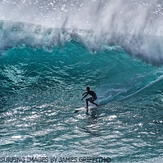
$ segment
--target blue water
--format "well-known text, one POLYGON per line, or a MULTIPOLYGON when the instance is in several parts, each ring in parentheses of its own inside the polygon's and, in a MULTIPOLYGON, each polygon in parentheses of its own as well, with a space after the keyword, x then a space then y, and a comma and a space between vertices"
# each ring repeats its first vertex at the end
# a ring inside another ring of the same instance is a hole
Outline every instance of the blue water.
MULTIPOLYGON (((37 24, 36 17, 33 17, 33 23, 26 22, 28 19, 19 10, 17 17, 22 18, 18 21, 11 17, 12 21, 6 20, 0 21, 0 126, 0 162, 55 162, 51 159, 56 157, 56 162, 89 162, 90 157, 99 158, 111 158, 111 162, 124 163, 137 162, 144 163, 163 162, 163 150, 162 146, 163 140, 163 92, 162 43, 162 36, 158 34, 160 32, 157 28, 158 33, 154 35, 151 31, 157 31, 154 27, 145 26, 141 32, 131 30, 128 34, 123 31, 121 33, 113 31, 106 33, 106 30, 96 33, 93 27, 86 29, 66 27, 65 23, 69 24, 69 16, 63 23, 61 28, 52 27, 48 27, 41 23, 37 24), (84 93, 88 85, 96 92, 98 97, 97 101, 101 106, 89 111, 89 115, 85 115, 85 111, 80 111, 74 114, 74 110, 85 106, 85 101, 81 100, 83 91, 84 93), (69 160, 62 160, 67 157, 69 160), (35 160, 30 160, 33 156, 35 160), (21 19, 25 18, 24 23, 21 19)), ((13 5, 22 8, 27 6, 31 3, 27 0, 24 5, 15 0, 15 3, 6 5, 6 1, 2 1, 3 11, 13 5)), ((105 24, 109 18, 105 16, 101 21, 101 25, 105 24)), ((106 5, 109 3, 116 8, 120 4, 107 1, 106 5)), ((55 5, 67 4, 67 0, 62 2, 57 1, 55 5)), ((103 8, 106 4, 102 1, 96 5, 103 8)), ((76 5, 78 1, 71 1, 76 8, 83 8, 76 5)), ((120 21, 119 15, 113 15, 115 19, 120 21)), ((29 9, 32 17, 34 7, 29 9)), ((154 14, 155 8, 149 8, 148 12, 152 10, 154 14)), ((37 18, 41 18, 41 8, 37 18)), ((161 8, 157 1, 157 10, 161 8)), ((132 12, 132 6, 130 11, 132 16, 136 9, 132 12)), ((130 25, 120 29, 129 29, 130 25)), ((117 26, 112 19, 112 25, 117 26)), ((84 1, 87 10, 87 2, 84 1)), ((91 14, 98 16, 96 12, 91 14)), ((77 16, 83 16, 80 12, 77 16)), ((40 5, 45 2, 41 0, 40 5)), ((142 30, 142 23, 139 28, 142 30)), ((91 2, 96 4, 96 0, 91 2)), ((126 18, 126 14, 121 15, 126 18)), ((146 24, 151 24, 146 20, 146 24)), ((76 25, 80 25, 79 20, 76 25)), ((152 6, 151 3, 146 6, 152 6)), ((122 11, 125 11, 125 5, 122 11)), ((93 162, 101 162, 97 160, 93 162)))

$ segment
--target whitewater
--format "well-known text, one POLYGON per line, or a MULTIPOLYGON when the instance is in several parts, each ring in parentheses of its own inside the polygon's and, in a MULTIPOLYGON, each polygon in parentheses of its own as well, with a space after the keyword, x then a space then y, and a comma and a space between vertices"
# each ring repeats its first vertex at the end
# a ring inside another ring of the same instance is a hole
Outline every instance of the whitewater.
POLYGON ((154 0, 151 2, 145 0, 97 0, 2 0, 0 2, 0 162, 4 163, 9 162, 61 162, 65 163, 74 162, 78 163, 91 162, 140 163, 144 163, 163 162, 163 150, 162 146, 163 142, 163 80, 163 27, 163 4, 161 0, 154 0), (85 106, 85 100, 81 100, 83 92, 85 92, 88 85, 97 93, 98 98, 96 101, 100 106, 89 111, 89 115, 85 114, 84 109, 74 114, 74 110, 85 106))

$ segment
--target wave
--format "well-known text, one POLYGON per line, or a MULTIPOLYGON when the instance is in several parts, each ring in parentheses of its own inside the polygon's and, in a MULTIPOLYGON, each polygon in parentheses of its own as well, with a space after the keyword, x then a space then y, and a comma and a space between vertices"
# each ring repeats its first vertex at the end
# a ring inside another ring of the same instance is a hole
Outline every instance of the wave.
MULTIPOLYGON (((138 1, 129 2, 123 5, 123 1, 93 2, 82 1, 77 5, 74 0, 71 4, 76 5, 75 9, 79 8, 81 12, 77 14, 77 17, 89 15, 89 27, 81 26, 78 20, 75 26, 69 24, 73 21, 78 19, 71 16, 71 10, 65 18, 64 14, 59 24, 57 20, 55 25, 35 21, 43 11, 34 14, 33 23, 28 23, 27 19, 19 15, 19 21, 9 20, 0 20, 0 37, 1 41, 0 45, 1 55, 1 78, 4 79, 1 90, 8 90, 8 92, 12 92, 23 87, 28 87, 37 83, 49 83, 54 85, 55 82, 60 83, 67 80, 69 78, 73 79, 75 83, 81 81, 90 81, 83 84, 86 85, 92 85, 92 83, 101 83, 99 92, 105 92, 103 99, 109 100, 114 99, 124 99, 136 94, 156 83, 161 77, 162 68, 158 69, 150 64, 159 66, 163 64, 162 52, 163 54, 161 29, 158 27, 162 22, 160 19, 162 3, 155 1, 148 3, 140 0, 140 4, 134 3, 138 1), (89 13, 92 4, 95 7, 91 17, 89 13), (52 81, 49 74, 54 73, 57 77, 52 81), (141 9, 143 16, 136 16, 141 9), (120 79, 121 70, 124 70, 122 79, 120 79), (84 9, 79 5, 83 3, 85 4, 84 9), (91 59, 91 64, 84 59, 91 59), (90 70, 94 73, 84 74, 90 70), (45 67, 45 62, 51 67, 45 67), (14 78, 18 73, 20 78, 14 78), (98 22, 95 27, 95 20, 98 22), (147 65, 143 62, 151 63, 147 65), (149 18, 148 14, 152 15, 149 18), (98 65, 95 68, 94 64, 98 65), (157 14, 158 17, 154 19, 157 14), (93 56, 93 60, 90 56, 93 56), (31 65, 30 61, 33 61, 31 65)), ((24 2, 20 1, 19 6, 21 8, 31 6, 29 1, 24 2)), ((65 0, 65 7, 72 9, 65 0)), ((59 5, 59 2, 53 2, 53 7, 59 5)), ((43 1, 39 4, 34 4, 35 7, 43 3, 43 1)), ((3 5, 4 9, 9 7, 3 5)), ((56 11, 61 11, 57 7, 56 11)), ((46 4, 50 4, 49 0, 46 4)), ((50 20, 52 17, 48 15, 50 20)), ((93 85, 97 88, 96 84, 93 85)))
POLYGON ((84 0, 79 1, 73 0, 58 1, 44 0, 31 3, 30 0, 25 1, 23 0, 19 1, 15 0, 14 3, 2 1, 0 3, 1 9, 0 13, 1 25, 1 35, 0 33, 1 42, 0 49, 16 46, 22 44, 26 44, 32 46, 41 46, 50 47, 54 44, 62 45, 67 39, 75 38, 79 40, 90 49, 94 51, 101 49, 105 45, 117 45, 122 47, 126 52, 132 56, 140 58, 149 63, 156 65, 162 65, 163 61, 163 51, 162 44, 163 40, 162 33, 163 33, 162 28, 163 21, 162 20, 162 11, 163 5, 162 1, 155 0, 148 2, 145 0, 135 0, 129 1, 119 0, 115 1, 111 0, 107 1, 98 1, 94 0, 90 1, 84 0), (12 8, 14 8, 16 12, 13 11, 9 13, 7 12, 12 8), (16 21, 22 23, 15 23, 16 21))
MULTIPOLYGON (((22 92, 26 90, 34 91, 52 91, 57 92, 61 89, 73 88, 75 83, 80 88, 89 85, 97 90, 99 103, 107 103, 113 100, 122 100, 133 96, 147 89, 150 90, 152 85, 157 85, 162 79, 162 68, 154 67, 145 63, 138 59, 131 58, 120 46, 105 46, 99 51, 93 52, 82 43, 76 39, 68 39, 63 43, 61 47, 56 44, 52 44, 50 48, 47 48, 46 40, 44 43, 40 38, 36 41, 29 41, 29 44, 24 44, 17 42, 11 46, 15 47, 3 50, 3 54, 0 58, 0 62, 1 92, 1 96, 4 96, 22 92)), ((43 32, 39 35, 43 36, 46 32, 43 32)))
POLYGON ((162 65, 163 61, 162 54, 163 54, 162 43, 163 39, 162 36, 151 35, 147 34, 142 34, 134 35, 127 33, 101 33, 94 31, 90 30, 65 28, 66 27, 60 28, 51 28, 39 25, 20 22, 4 21, 0 21, 0 36, 1 42, 0 46, 1 52, 5 49, 22 46, 28 46, 34 48, 43 48, 47 50, 51 50, 55 45, 61 47, 65 42, 73 40, 77 41, 81 43, 89 50, 94 53, 104 50, 108 46, 119 46, 125 50, 128 54, 134 57, 139 58, 148 63, 155 65, 162 65))

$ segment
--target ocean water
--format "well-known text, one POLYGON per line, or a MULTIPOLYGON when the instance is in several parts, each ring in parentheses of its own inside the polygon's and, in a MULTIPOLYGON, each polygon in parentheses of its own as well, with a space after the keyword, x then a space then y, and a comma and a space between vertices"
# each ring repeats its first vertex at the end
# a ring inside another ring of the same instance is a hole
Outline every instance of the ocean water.
POLYGON ((134 162, 144 163, 163 162, 163 69, 162 65, 163 61, 162 30, 162 13, 163 5, 161 1, 155 1, 150 2, 143 0, 135 1, 131 0, 126 3, 122 0, 112 1, 98 1, 94 0, 88 1, 65 1, 42 1, 8 1, 2 0, 0 3, 0 76, 0 162, 101 162, 129 163, 134 162), (89 111, 89 115, 85 114, 85 110, 74 113, 75 109, 80 108, 85 106, 85 100, 81 100, 83 91, 84 93, 89 85, 97 94, 98 98, 96 102, 102 105, 89 111))

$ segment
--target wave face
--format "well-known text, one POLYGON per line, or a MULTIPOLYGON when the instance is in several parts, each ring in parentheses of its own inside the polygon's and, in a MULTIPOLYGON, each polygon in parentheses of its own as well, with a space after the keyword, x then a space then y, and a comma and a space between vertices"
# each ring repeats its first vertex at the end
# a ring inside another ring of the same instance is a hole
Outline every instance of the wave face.
POLYGON ((128 2, 120 1, 47 1, 38 1, 12 1, 13 3, 2 1, 0 7, 1 11, 0 32, 1 41, 0 46, 0 120, 1 127, 0 142, 1 154, 0 158, 10 156, 27 158, 28 157, 42 158, 46 156, 50 163, 50 157, 78 157, 110 157, 113 162, 140 162, 144 163, 149 162, 162 162, 162 143, 163 139, 162 120, 162 106, 163 102, 162 98, 163 70, 161 66, 162 62, 162 45, 161 26, 162 2, 156 1, 149 2, 145 1, 133 1, 128 2), (76 114, 73 113, 75 108, 79 108, 85 106, 85 101, 81 101, 81 96, 85 89, 89 85, 97 93, 98 97, 97 102, 102 105, 97 109, 90 111, 90 115, 85 115, 85 112, 81 111, 76 114), (8 15, 7 10, 14 8, 8 15), (141 11, 141 17, 137 14, 141 11))

